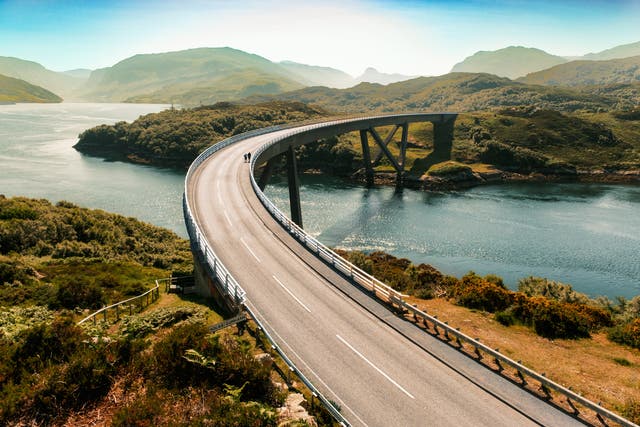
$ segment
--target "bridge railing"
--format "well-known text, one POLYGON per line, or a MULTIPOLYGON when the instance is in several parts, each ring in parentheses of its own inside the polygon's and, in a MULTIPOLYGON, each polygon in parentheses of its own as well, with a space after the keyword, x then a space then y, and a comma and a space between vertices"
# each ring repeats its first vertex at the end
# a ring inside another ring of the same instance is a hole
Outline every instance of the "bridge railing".
POLYGON ((193 213, 190 208, 187 184, 190 178, 199 165, 216 152, 230 145, 251 137, 275 131, 283 128, 285 126, 274 126, 237 135, 220 142, 208 148, 199 155, 190 166, 185 179, 185 189, 183 197, 183 210, 188 233, 191 241, 192 248, 198 251, 207 265, 211 278, 216 280, 227 294, 233 298, 238 307, 244 306, 247 312, 277 352, 289 367, 321 402, 338 422, 345 427, 350 425, 335 407, 306 377, 286 355, 252 311, 245 305, 246 299, 246 293, 229 272, 218 257, 195 220, 193 213))
MULTIPOLYGON (((536 381, 547 399, 553 400, 552 391, 564 396, 565 401, 577 417, 580 413, 578 406, 592 411, 600 422, 606 426, 605 419, 612 421, 623 427, 639 427, 638 425, 561 385, 508 357, 473 338, 450 326, 446 323, 418 309, 405 301, 402 294, 346 260, 329 248, 308 234, 278 209, 259 188, 253 173, 257 165, 257 160, 263 152, 273 145, 298 133, 324 126, 329 126, 335 122, 329 124, 321 123, 301 127, 270 140, 255 152, 251 161, 251 184, 256 194, 264 206, 281 225, 300 242, 339 271, 383 300, 398 307, 411 314, 416 322, 421 321, 427 327, 429 323, 436 334, 442 336, 447 342, 453 342, 461 349, 465 344, 470 345, 478 359, 485 357, 492 358, 501 373, 505 367, 510 367, 521 381, 521 386, 527 387, 527 379, 536 381)), ((336 122, 343 123, 349 121, 360 120, 360 118, 351 118, 336 122)), ((367 119, 375 118, 368 115, 367 119)))

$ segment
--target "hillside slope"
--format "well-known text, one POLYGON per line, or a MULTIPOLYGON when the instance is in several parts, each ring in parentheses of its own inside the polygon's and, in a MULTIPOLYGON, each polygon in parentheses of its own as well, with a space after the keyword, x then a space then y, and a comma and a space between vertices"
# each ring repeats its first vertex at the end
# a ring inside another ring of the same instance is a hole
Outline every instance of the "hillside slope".
POLYGON ((272 94, 304 87, 299 81, 300 77, 280 66, 260 56, 225 47, 226 48, 201 48, 167 53, 135 55, 118 63, 111 67, 93 71, 89 79, 80 92, 81 96, 86 99, 108 102, 112 101, 175 103, 194 105, 238 98, 258 94, 272 94))
POLYGON ((539 49, 519 46, 512 46, 494 51, 480 51, 466 58, 452 68, 452 72, 462 72, 487 73, 510 78, 517 78, 533 72, 541 70, 566 62, 565 58, 549 54, 539 49))
POLYGON ((76 88, 80 86, 84 81, 84 79, 71 76, 49 70, 40 64, 32 61, 23 60, 18 58, 0 56, 0 73, 6 76, 24 80, 34 85, 40 86, 65 98, 70 97, 76 88))
POLYGON ((628 58, 620 59, 614 59, 603 61, 593 61, 585 60, 573 61, 552 67, 548 69, 529 74, 517 80, 529 84, 553 85, 562 86, 603 85, 640 82, 640 55, 628 58))
POLYGON ((528 85, 488 74, 460 73, 451 73, 446 75, 434 77, 421 77, 384 86, 378 84, 362 83, 350 89, 333 89, 313 87, 267 97, 252 97, 245 101, 251 103, 273 99, 296 101, 317 105, 332 111, 356 113, 361 112, 396 112, 421 110, 434 111, 473 111, 512 106, 529 105, 565 111, 608 109, 615 101, 604 96, 562 88, 528 85))
POLYGON ((302 82, 309 86, 324 86, 334 88, 345 88, 353 86, 357 83, 353 77, 343 71, 329 67, 315 66, 288 61, 283 61, 278 64, 290 72, 300 76, 302 82))
POLYGON ((633 43, 617 46, 610 49, 595 53, 590 53, 583 56, 582 59, 589 60, 604 60, 626 58, 640 55, 640 42, 633 43))
POLYGON ((19 102, 48 103, 57 103, 62 101, 62 98, 51 92, 41 87, 33 85, 23 80, 5 76, 0 73, 0 103, 15 103, 19 102))

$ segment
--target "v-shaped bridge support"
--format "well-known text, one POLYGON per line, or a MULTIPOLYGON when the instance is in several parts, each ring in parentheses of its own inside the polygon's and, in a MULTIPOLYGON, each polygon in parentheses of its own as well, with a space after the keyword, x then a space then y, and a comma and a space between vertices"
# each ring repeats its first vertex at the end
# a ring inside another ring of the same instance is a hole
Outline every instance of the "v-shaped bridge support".
POLYGON ((395 124, 394 127, 383 140, 377 130, 373 127, 366 129, 360 130, 360 136, 363 153, 363 160, 365 165, 365 169, 367 185, 373 185, 373 168, 377 166, 384 156, 388 159, 397 173, 397 182, 401 183, 404 172, 407 145, 408 129, 408 123, 395 124), (402 132, 400 144, 400 152, 397 160, 389 150, 388 146, 397 132, 402 127, 402 132), (371 161, 370 149, 368 139, 368 133, 372 136, 379 148, 375 158, 371 161))

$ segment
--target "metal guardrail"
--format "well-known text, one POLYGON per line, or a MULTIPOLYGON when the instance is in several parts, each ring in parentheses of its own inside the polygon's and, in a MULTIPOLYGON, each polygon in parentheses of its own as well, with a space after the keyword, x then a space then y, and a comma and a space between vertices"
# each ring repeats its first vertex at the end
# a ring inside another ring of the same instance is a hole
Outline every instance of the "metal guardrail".
MULTIPOLYGON (((244 305, 246 293, 223 265, 207 241, 198 225, 195 221, 189 205, 187 184, 190 178, 199 165, 216 152, 232 144, 248 138, 290 128, 296 129, 272 139, 261 147, 251 156, 251 183, 257 196, 269 212, 283 227, 320 258, 348 277, 386 302, 397 306, 411 313, 417 321, 419 317, 426 326, 430 322, 437 334, 441 328, 446 340, 454 340, 461 348, 464 343, 471 345, 479 359, 483 353, 492 357, 499 367, 504 364, 515 370, 524 387, 527 383, 525 376, 538 382, 542 391, 550 398, 549 390, 553 390, 563 395, 576 416, 580 413, 575 403, 592 411, 601 422, 605 424, 604 418, 626 427, 640 427, 635 424, 557 383, 494 350, 434 317, 416 308, 404 301, 403 295, 346 260, 305 232, 281 212, 264 194, 259 188, 253 174, 256 167, 256 159, 269 147, 296 134, 318 128, 352 121, 377 119, 384 116, 364 116, 303 126, 296 125, 274 126, 237 135, 220 142, 205 150, 192 163, 186 175, 183 202, 184 214, 188 232, 194 249, 200 251, 216 280, 223 286, 228 295, 233 296, 238 306, 244 305)), ((321 401, 338 422, 346 426, 350 425, 331 402, 323 396, 286 355, 267 331, 252 311, 246 308, 249 314, 290 368, 321 401)), ((404 115, 391 115, 399 117, 404 115)))
POLYGON ((188 190, 187 186, 190 178, 199 165, 216 152, 230 145, 251 137, 276 131, 285 128, 285 126, 274 126, 237 135, 222 141, 210 147, 201 153, 190 166, 185 179, 185 189, 183 197, 183 210, 188 233, 190 237, 192 248, 199 251, 210 270, 211 278, 217 280, 227 294, 233 297, 238 307, 243 306, 247 312, 291 370, 298 376, 314 395, 318 398, 337 421, 345 427, 350 426, 348 422, 333 405, 303 374, 281 349, 252 311, 244 305, 246 296, 245 292, 225 267, 209 244, 194 218, 189 205, 188 190))
POLYGON ((342 426, 347 427, 351 425, 344 417, 329 399, 326 398, 313 384, 296 366, 288 357, 264 327, 257 317, 249 308, 245 306, 247 312, 270 343, 273 348, 285 362, 291 371, 295 373, 298 377, 312 393, 316 397, 320 400, 325 407, 330 413, 342 426))
POLYGON ((159 292, 160 283, 171 279, 155 279, 156 286, 140 295, 124 300, 102 308, 79 321, 78 325, 82 324, 89 320, 93 320, 93 324, 97 324, 97 316, 102 315, 103 317, 102 321, 108 322, 109 314, 110 310, 115 316, 116 321, 119 320, 121 313, 132 315, 135 307, 139 313, 146 306, 148 306, 159 298, 159 292), (140 300, 140 304, 134 304, 136 300, 140 300), (128 303, 128 311, 124 306, 128 303))
MULTIPOLYGON (((296 134, 305 132, 319 127, 359 120, 361 120, 357 118, 299 127, 287 134, 276 137, 259 148, 251 158, 251 184, 256 194, 264 206, 279 223, 291 234, 311 251, 356 283, 371 291, 375 296, 412 314, 416 322, 420 317, 425 325, 430 322, 437 334, 439 327, 448 341, 455 340, 459 347, 466 343, 472 346, 478 358, 482 358, 482 352, 493 358, 498 367, 503 369, 503 364, 514 369, 525 387, 527 383, 525 376, 536 381, 540 384, 540 391, 544 392, 548 400, 553 398, 549 391, 552 390, 564 396, 567 403, 577 417, 580 413, 577 404, 594 412, 599 421, 606 425, 605 418, 625 427, 639 427, 638 425, 555 382, 474 339, 432 316, 418 309, 405 301, 402 294, 351 263, 345 260, 332 250, 308 234, 278 209, 265 195, 260 189, 255 179, 253 172, 257 166, 256 161, 264 151, 273 145, 296 134)), ((381 116, 370 117, 366 119, 374 119, 381 116)))

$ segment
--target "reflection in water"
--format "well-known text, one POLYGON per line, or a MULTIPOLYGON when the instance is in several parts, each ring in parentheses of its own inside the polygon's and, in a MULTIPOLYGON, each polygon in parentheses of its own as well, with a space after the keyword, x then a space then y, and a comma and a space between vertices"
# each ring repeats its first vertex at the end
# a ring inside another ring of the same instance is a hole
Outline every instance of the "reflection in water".
MULTIPOLYGON (((392 187, 364 188, 326 177, 316 175, 303 177, 301 191, 305 228, 329 246, 368 251, 383 250, 420 262, 430 263, 445 272, 459 276, 471 270, 481 274, 495 273, 501 275, 511 287, 515 287, 518 279, 531 275, 542 276, 572 284, 577 289, 592 295, 625 296, 630 297, 640 293, 640 218, 637 214, 640 204, 640 187, 596 184, 533 184, 527 183, 480 187, 460 192, 428 193, 407 189, 397 194, 392 187)), ((267 187, 267 193, 284 212, 288 212, 286 183, 276 183, 267 187)))

